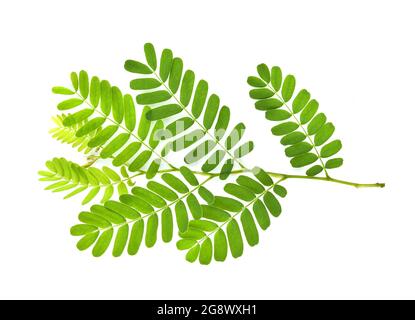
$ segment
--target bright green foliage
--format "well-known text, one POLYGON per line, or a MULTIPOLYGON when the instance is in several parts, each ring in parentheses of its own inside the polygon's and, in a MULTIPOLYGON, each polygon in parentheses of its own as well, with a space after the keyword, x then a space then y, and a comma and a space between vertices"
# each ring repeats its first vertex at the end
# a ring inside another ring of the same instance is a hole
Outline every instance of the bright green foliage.
MULTIPOLYGON (((64 193, 66 198, 82 194, 82 204, 90 204, 90 208, 79 213, 79 223, 71 228, 71 235, 78 237, 77 248, 82 251, 91 248, 93 256, 98 257, 109 251, 115 257, 137 254, 142 246, 151 248, 161 241, 167 244, 179 236, 176 246, 179 250, 186 251, 185 260, 207 265, 214 261, 223 262, 230 256, 238 259, 250 247, 256 246, 260 240, 260 230, 269 229, 272 217, 279 217, 282 211, 280 200, 288 195, 282 184, 283 180, 305 176, 271 173, 257 167, 249 169, 240 160, 254 150, 253 141, 243 141, 246 124, 231 122, 231 109, 221 103, 219 96, 211 92, 207 81, 197 79, 194 71, 186 69, 182 59, 174 56, 170 49, 164 49, 159 55, 152 44, 146 43, 144 47, 144 61, 126 60, 124 68, 136 77, 129 83, 136 96, 123 93, 119 88, 84 71, 70 73, 70 87, 55 86, 51 91, 62 98, 56 106, 62 113, 53 118, 56 126, 50 132, 54 138, 75 148, 87 156, 83 166, 62 158, 55 158, 46 162, 46 169, 39 172, 40 180, 47 183, 46 190, 64 193), (209 181, 222 180, 224 194, 217 194, 210 191, 209 181), (170 162, 171 152, 183 152, 183 160, 177 167, 170 162)), ((340 140, 332 138, 335 128, 318 109, 319 105, 306 90, 296 90, 296 79, 291 75, 283 76, 281 69, 262 64, 257 67, 258 75, 249 77, 250 97, 256 100, 255 108, 265 112, 266 119, 275 123, 271 131, 273 135, 279 136, 293 167, 297 168, 308 167, 305 178, 331 181, 352 185, 356 184, 329 178, 327 170, 342 166, 343 158, 335 158, 342 147, 340 140), (323 172, 327 177, 312 178, 323 172)))
POLYGON ((163 129, 163 122, 159 121, 152 123, 147 119, 146 114, 150 110, 147 106, 137 113, 135 103, 130 95, 122 93, 118 87, 113 86, 106 80, 100 80, 95 76, 90 79, 86 71, 81 71, 78 76, 77 72, 71 74, 72 81, 79 84, 79 88, 68 89, 61 87, 54 87, 53 92, 59 94, 71 95, 75 97, 64 100, 58 104, 58 109, 72 112, 56 118, 59 122, 59 130, 52 132, 58 139, 74 145, 79 144, 88 151, 95 148, 102 159, 112 159, 112 164, 116 167, 127 166, 129 171, 136 172, 147 166, 151 168, 151 172, 146 175, 150 180, 157 172, 163 159, 155 150, 161 141, 158 136, 163 129))
POLYGON ((81 137, 77 137, 76 132, 86 123, 82 122, 77 124, 66 126, 63 123, 66 117, 65 115, 60 115, 52 118, 56 126, 49 131, 53 138, 66 144, 69 144, 80 152, 84 152, 86 154, 90 153, 92 149, 88 145, 89 140, 98 132, 94 131, 86 135, 81 137))
POLYGON ((166 143, 161 155, 165 156, 171 151, 176 152, 189 149, 183 160, 189 165, 203 160, 202 171, 211 172, 220 166, 221 178, 226 178, 226 173, 231 171, 235 163, 253 150, 253 141, 237 146, 241 140, 245 130, 244 124, 240 123, 233 129, 229 128, 230 118, 230 109, 226 106, 220 107, 220 100, 216 94, 208 92, 208 83, 204 80, 196 81, 194 72, 190 70, 185 70, 182 59, 175 57, 170 49, 164 49, 160 55, 159 64, 154 48, 152 44, 146 44, 144 49, 147 63, 131 60, 126 60, 125 69, 130 72, 135 74, 139 77, 131 81, 130 85, 131 89, 139 91, 136 97, 136 103, 152 107, 147 113, 147 119, 154 121, 162 120, 167 122, 165 139, 166 143))
POLYGON ((271 177, 262 170, 255 168, 252 177, 241 175, 236 179, 236 183, 226 183, 225 190, 229 196, 216 196, 213 203, 202 206, 203 212, 200 220, 191 220, 187 232, 180 234, 181 239, 177 243, 178 250, 188 250, 186 259, 192 263, 198 259, 201 264, 209 264, 213 259, 217 261, 225 261, 229 253, 234 259, 243 255, 245 241, 250 247, 259 244, 259 229, 267 229, 270 224, 270 216, 278 217, 282 211, 278 197, 285 197, 287 193, 285 188, 273 181, 271 177))
POLYGON ((125 178, 111 168, 105 166, 101 169, 93 167, 86 168, 62 158, 55 158, 46 162, 46 170, 39 171, 40 181, 49 183, 45 190, 50 190, 53 192, 65 192, 65 200, 79 194, 85 194, 82 203, 85 204, 89 203, 101 194, 100 202, 103 203, 109 200, 117 194, 122 195, 129 192, 128 186, 132 183, 129 177, 125 178))
POLYGON ((118 257, 126 250, 130 256, 137 254, 142 242, 147 247, 153 247, 159 238, 164 242, 170 242, 175 232, 186 233, 189 229, 189 219, 193 217, 192 223, 197 223, 202 215, 202 207, 198 199, 195 195, 197 191, 207 180, 196 185, 189 185, 181 180, 187 181, 183 175, 173 175, 166 173, 162 175, 163 183, 149 181, 146 187, 133 187, 131 192, 120 196, 118 201, 109 200, 100 205, 93 205, 88 212, 81 212, 79 216, 80 223, 72 227, 71 232, 72 236, 81 236, 77 246, 79 250, 85 250, 91 247, 93 256, 102 256, 112 244, 112 255, 118 257))
POLYGON ((296 85, 296 80, 294 76, 288 74, 284 79, 281 69, 277 67, 268 68, 264 63, 257 66, 258 76, 249 76, 247 82, 253 88, 250 92, 250 97, 256 100, 255 105, 256 109, 264 111, 266 119, 277 123, 271 130, 274 135, 281 136, 281 143, 285 148, 285 155, 291 159, 291 165, 295 168, 309 167, 305 174, 309 176, 314 176, 324 171, 328 177, 327 169, 332 169, 341 166, 343 162, 342 158, 326 159, 336 155, 342 148, 341 140, 330 140, 334 132, 334 126, 331 122, 327 122, 327 116, 319 111, 319 103, 311 97, 310 93, 306 89, 299 90, 295 95, 296 85))

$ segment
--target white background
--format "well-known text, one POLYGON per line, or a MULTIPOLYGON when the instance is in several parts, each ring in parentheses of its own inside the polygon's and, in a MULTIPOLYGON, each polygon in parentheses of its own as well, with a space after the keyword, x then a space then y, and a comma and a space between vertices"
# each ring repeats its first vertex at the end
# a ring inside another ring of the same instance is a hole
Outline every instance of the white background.
POLYGON ((0 298, 26 298, 231 299, 266 299, 415 298, 414 146, 413 142, 415 51, 414 39, 415 21, 415 5, 413 1, 241 1, 84 1, 14 1, 0 2, 1 167, 0 250, 0 298), (324 182, 304 181, 286 181, 290 196, 283 202, 283 213, 261 237, 259 246, 245 249, 244 257, 207 267, 185 262, 183 253, 176 251, 174 242, 167 245, 159 243, 152 250, 143 248, 138 256, 117 259, 107 256, 97 259, 75 250, 76 239, 69 235, 69 227, 75 223, 81 207, 77 199, 63 201, 61 196, 43 191, 36 173, 50 157, 63 155, 77 160, 75 151, 52 140, 48 134, 57 101, 49 89, 54 85, 67 85, 69 71, 84 69, 117 84, 127 92, 131 76, 122 69, 126 58, 143 59, 142 44, 152 41, 158 50, 165 47, 172 48, 198 76, 208 80, 210 85, 233 110, 233 121, 244 121, 257 148, 248 161, 250 165, 258 164, 270 170, 293 172, 277 139, 268 133, 272 124, 253 108, 245 78, 254 72, 258 63, 278 64, 286 71, 296 75, 299 87, 306 87, 319 101, 322 109, 336 125, 337 135, 343 142, 344 166, 333 173, 336 177, 361 182, 386 182, 386 189, 358 189, 324 182))

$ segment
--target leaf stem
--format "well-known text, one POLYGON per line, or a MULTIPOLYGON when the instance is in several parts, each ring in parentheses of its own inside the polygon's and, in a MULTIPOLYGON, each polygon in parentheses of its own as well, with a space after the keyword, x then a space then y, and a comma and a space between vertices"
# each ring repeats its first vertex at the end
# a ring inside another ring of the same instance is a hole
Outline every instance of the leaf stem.
MULTIPOLYGON (((281 179, 277 182, 281 182, 285 180, 292 179, 297 179, 312 180, 323 181, 341 184, 358 188, 384 188, 386 183, 360 183, 337 179, 330 177, 317 177, 302 175, 297 175, 282 173, 273 172, 267 171, 269 172, 265 172, 272 177, 281 179)), ((210 179, 215 178, 220 176, 220 173, 208 173, 200 171, 192 171, 194 174, 203 176, 210 177, 210 179)), ((235 170, 230 173, 230 175, 235 175, 252 172, 248 169, 242 169, 240 170, 235 170)), ((160 173, 169 172, 178 172, 178 169, 169 169, 165 170, 161 170, 160 173)), ((143 175, 147 172, 142 171, 138 174, 134 176, 137 176, 143 175)))
POLYGON ((331 182, 345 185, 352 186, 358 188, 383 188, 385 187, 385 183, 359 183, 343 180, 333 178, 329 177, 315 177, 300 175, 295 175, 279 173, 268 172, 269 175, 275 177, 279 177, 286 178, 283 180, 292 179, 300 179, 315 180, 331 182))

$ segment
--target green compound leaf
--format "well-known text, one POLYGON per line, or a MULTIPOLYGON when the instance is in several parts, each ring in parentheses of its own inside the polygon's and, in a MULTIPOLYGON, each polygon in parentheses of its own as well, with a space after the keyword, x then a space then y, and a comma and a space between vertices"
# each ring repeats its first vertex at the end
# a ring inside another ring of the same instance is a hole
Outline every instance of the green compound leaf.
POLYGON ((87 118, 85 115, 90 116, 90 109, 85 113, 85 109, 78 112, 77 116, 71 118, 71 116, 65 115, 61 115, 53 117, 52 119, 55 125, 49 132, 53 138, 61 142, 61 143, 68 144, 75 148, 80 152, 88 154, 93 150, 88 145, 90 140, 98 133, 95 131, 82 137, 76 136, 77 131, 82 127, 83 127, 87 118))
MULTIPOLYGON (((157 174, 163 162, 171 166, 156 149, 162 139, 159 135, 163 128, 163 123, 159 121, 153 123, 148 118, 152 112, 155 119, 162 118, 166 110, 152 111, 150 107, 143 107, 138 120, 137 115, 137 108, 132 97, 127 94, 123 94, 119 88, 111 85, 107 80, 101 80, 94 75, 89 82, 89 77, 85 70, 78 73, 70 74, 75 84, 75 79, 79 79, 79 89, 74 86, 72 93, 75 97, 58 104, 58 109, 65 110, 71 109, 71 114, 56 116, 54 120, 58 127, 51 130, 51 134, 57 139, 73 146, 86 153, 90 153, 94 147, 99 154, 94 156, 97 161, 100 157, 104 159, 113 158, 113 166, 126 166, 131 172, 138 172, 146 166, 152 170, 146 177, 150 178, 157 174)), ((135 70, 146 70, 140 63, 130 62, 126 64, 135 70)), ((146 50, 147 58, 154 63, 151 51, 151 46, 147 45, 146 50)), ((69 95, 69 91, 56 87, 53 92, 69 95)), ((111 193, 110 188, 106 188, 107 196, 111 193)), ((158 93, 152 93, 154 98, 158 93)))
POLYGON ((66 199, 88 192, 82 201, 82 204, 86 204, 94 200, 103 190, 101 203, 105 202, 112 198, 115 195, 114 188, 124 183, 127 180, 122 180, 117 172, 109 168, 105 167, 101 169, 91 167, 89 168, 85 168, 75 163, 69 161, 63 158, 55 158, 46 162, 46 168, 48 169, 39 172, 40 180, 49 184, 45 189, 57 193, 64 192, 65 194, 64 198, 66 199))
POLYGON ((267 120, 280 123, 273 126, 271 130, 274 135, 281 136, 281 145, 286 146, 285 151, 286 156, 290 158, 291 165, 295 168, 307 167, 311 165, 306 171, 307 176, 315 176, 323 172, 328 177, 327 169, 333 169, 342 165, 342 161, 329 162, 324 160, 324 158, 330 158, 339 152, 341 148, 341 144, 340 139, 327 143, 334 133, 334 125, 327 121, 327 116, 323 113, 319 112, 319 104, 316 100, 311 98, 311 94, 306 89, 301 89, 296 94, 296 80, 294 76, 290 75, 283 77, 281 68, 272 66, 269 79, 267 71, 265 71, 270 69, 264 64, 260 64, 257 68, 259 77, 253 76, 248 76, 248 84, 254 88, 249 93, 252 98, 255 99, 255 108, 261 111, 265 111, 265 116, 267 120), (317 161, 320 163, 313 165, 317 161))
POLYGON ((293 168, 304 168, 307 177, 295 174, 268 173, 257 166, 250 170, 239 160, 254 150, 254 141, 243 141, 246 128, 244 123, 232 123, 230 108, 222 104, 218 95, 209 91, 208 81, 197 79, 194 71, 186 69, 182 59, 174 56, 170 49, 164 49, 159 56, 151 42, 144 46, 144 61, 126 60, 124 69, 137 77, 130 82, 131 89, 139 91, 134 98, 109 82, 84 71, 70 73, 70 86, 54 86, 51 91, 63 99, 57 105, 58 110, 64 112, 52 118, 56 126, 50 131, 52 137, 86 154, 86 160, 83 166, 62 158, 54 158, 46 162, 46 169, 39 171, 40 180, 46 183, 46 190, 64 194, 65 199, 80 195, 82 204, 95 203, 78 215, 78 223, 71 228, 71 235, 78 237, 77 248, 82 251, 90 249, 93 256, 99 257, 110 251, 114 257, 137 254, 143 245, 151 249, 161 240, 166 243, 171 242, 178 234, 177 248, 186 252, 186 261, 209 265, 212 261, 223 262, 229 256, 240 258, 243 253, 259 243, 259 231, 270 228, 271 217, 279 217, 282 211, 281 199, 287 197, 287 191, 279 182, 292 178, 307 178, 323 174, 327 175, 316 179, 355 185, 348 182, 331 178, 327 170, 340 167, 344 160, 337 156, 342 147, 341 141, 333 137, 335 127, 320 110, 319 104, 307 90, 298 88, 294 75, 284 76, 280 67, 257 66, 257 75, 249 76, 247 82, 252 88, 249 92, 257 110, 264 111, 266 119, 273 122, 271 132, 278 137, 293 168), (222 185, 226 195, 215 195, 205 186, 210 180, 229 180, 222 185), (190 165, 177 167, 167 160, 170 152, 184 152, 182 163, 190 165), (104 159, 107 166, 98 164, 104 159))
MULTIPOLYGON (((143 75, 131 81, 131 88, 138 91, 136 98, 137 103, 151 108, 147 114, 147 119, 151 121, 161 120, 170 122, 165 127, 162 140, 166 143, 160 155, 166 156, 171 152, 178 152, 186 149, 190 149, 184 156, 185 163, 192 164, 203 160, 202 171, 209 172, 215 170, 222 173, 222 178, 225 178, 232 164, 240 164, 239 160, 251 152, 254 147, 253 141, 242 143, 242 137, 245 127, 242 123, 236 125, 232 131, 228 132, 230 121, 230 109, 226 106, 221 106, 219 97, 213 93, 209 93, 209 86, 206 80, 197 80, 195 74, 192 70, 185 70, 182 58, 174 57, 172 51, 168 49, 163 50, 160 57, 160 67, 156 65, 157 57, 156 52, 151 44, 146 44, 144 50, 147 63, 131 60, 126 60, 125 69, 130 72, 143 75), (151 74, 146 71, 151 70, 151 74), (203 121, 198 119, 203 117, 203 121)), ((263 76, 267 77, 267 72, 264 68, 263 76)))
POLYGON ((225 191, 232 197, 215 196, 209 205, 202 205, 202 218, 188 221, 188 230, 180 235, 181 239, 177 243, 178 250, 188 250, 186 257, 192 256, 191 262, 196 261, 198 257, 201 264, 209 264, 213 258, 217 261, 225 261, 229 251, 234 258, 242 256, 244 249, 244 239, 249 246, 256 246, 259 242, 259 228, 265 231, 270 225, 270 215, 277 217, 281 214, 281 207, 278 197, 283 198, 287 195, 287 190, 276 182, 263 170, 255 167, 253 176, 240 175, 236 180, 237 183, 229 183, 225 185, 225 191))
MULTIPOLYGON (((169 185, 149 180, 146 187, 137 186, 131 189, 131 194, 121 195, 118 201, 114 200, 107 201, 100 205, 92 205, 89 212, 84 211, 79 216, 80 224, 73 226, 70 233, 74 236, 81 237, 77 246, 81 251, 93 246, 92 254, 97 257, 102 255, 113 245, 112 253, 114 257, 119 257, 126 251, 130 255, 137 254, 142 242, 149 248, 155 246, 159 238, 166 243, 172 241, 175 229, 179 231, 183 239, 192 241, 183 241, 177 244, 178 248, 182 250, 193 248, 196 243, 193 239, 200 240, 204 235, 203 231, 215 231, 218 226, 213 222, 206 220, 199 220, 202 216, 202 208, 194 193, 202 187, 206 180, 199 184, 187 187, 184 176, 170 174, 166 180, 171 183, 173 181, 176 186, 180 184, 181 195, 175 190, 171 189, 169 185), (189 210, 193 217, 191 229, 189 229, 189 210)), ((102 170, 100 179, 111 178, 118 181, 121 176, 107 168, 102 170), (109 173, 107 177, 104 172, 109 173)), ((201 262, 210 262, 206 243, 202 248, 203 256, 201 262)), ((65 173, 64 167, 60 166, 61 173, 65 173)), ((200 255, 198 251, 196 258, 200 255)))

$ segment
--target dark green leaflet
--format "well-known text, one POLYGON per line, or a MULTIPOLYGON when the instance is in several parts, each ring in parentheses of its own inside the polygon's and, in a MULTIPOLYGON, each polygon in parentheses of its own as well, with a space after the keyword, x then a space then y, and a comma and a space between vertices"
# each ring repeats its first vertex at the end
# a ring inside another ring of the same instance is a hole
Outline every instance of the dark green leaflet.
POLYGON ((254 246, 259 243, 259 236, 257 228, 254 220, 251 213, 248 209, 246 209, 242 212, 241 217, 241 221, 246 238, 247 241, 250 246, 254 246))
POLYGON ((207 189, 203 186, 199 188, 198 192, 200 196, 207 204, 211 204, 213 203, 215 198, 213 194, 207 189))
POLYGON ((239 122, 231 132, 227 138, 225 142, 225 145, 228 150, 232 149, 241 139, 244 133, 246 128, 244 124, 239 122))
POLYGON ((254 99, 265 99, 269 98, 273 96, 273 92, 271 90, 264 88, 260 88, 262 89, 254 89, 250 91, 250 97, 254 99))
POLYGON ((310 151, 313 147, 312 145, 306 142, 299 142, 299 143, 292 145, 286 148, 285 151, 286 156, 291 157, 297 156, 310 151))
POLYGON ((147 113, 147 117, 148 119, 153 121, 167 118, 177 114, 181 112, 182 110, 180 106, 176 104, 166 104, 168 105, 163 105, 163 106, 152 109, 147 113))
POLYGON ((227 185, 226 183, 224 190, 231 195, 232 195, 242 200, 249 201, 251 201, 255 199, 255 194, 247 188, 236 184, 228 183, 227 185))
POLYGON ((267 86, 266 85, 266 83, 261 79, 255 76, 249 76, 247 80, 248 84, 253 87, 259 88, 267 86))
POLYGON ((291 163, 294 168, 298 168, 306 166, 311 164, 317 161, 318 160, 318 156, 313 153, 307 153, 294 157, 292 160, 291 158, 291 163))
POLYGON ((160 196, 145 188, 141 187, 135 187, 131 190, 133 194, 137 196, 151 205, 157 208, 161 208, 165 206, 166 206, 166 201, 160 196))
POLYGON ((297 94, 297 95, 293 101, 292 106, 292 111, 295 113, 297 113, 301 111, 306 106, 309 101, 311 96, 309 92, 307 90, 303 89, 297 94))
POLYGON ((255 102, 255 106, 257 110, 265 111, 268 110, 273 110, 279 108, 283 106, 283 102, 281 100, 273 98, 268 98, 270 99, 265 99, 259 100, 255 102))
POLYGON ((335 129, 333 124, 331 123, 325 123, 321 128, 316 134, 314 139, 314 143, 316 146, 320 146, 324 144, 330 138, 334 132, 335 129))
POLYGON ((197 186, 199 184, 198 180, 192 171, 188 168, 184 166, 183 165, 180 169, 180 172, 187 181, 187 182, 193 186, 197 186))
POLYGON ((259 64, 257 67, 257 71, 260 77, 265 83, 269 83, 271 79, 271 74, 269 69, 267 65, 265 64, 259 64))
POLYGON ((180 100, 183 105, 186 106, 188 105, 192 96, 194 83, 195 81, 195 75, 193 71, 189 70, 187 70, 184 75, 181 87, 180 96, 180 100))
POLYGON ((127 133, 123 133, 125 134, 121 134, 118 136, 105 146, 101 152, 101 157, 105 159, 111 157, 112 155, 126 144, 130 137, 131 136, 127 133))
POLYGON ((326 168, 331 169, 340 167, 343 163, 343 159, 339 158, 333 158, 335 159, 331 159, 326 162, 326 168))
POLYGON ((273 180, 272 179, 263 169, 256 167, 252 170, 252 171, 255 176, 259 182, 266 186, 270 186, 273 184, 273 180))
POLYGON ((171 96, 169 92, 164 90, 157 90, 159 91, 155 91, 141 94, 136 97, 136 102, 141 105, 147 105, 159 103, 169 100, 171 96))
POLYGON ((259 194, 265 190, 265 189, 262 184, 247 176, 241 175, 236 180, 238 184, 244 187, 249 189, 256 194, 259 194))
POLYGON ((134 90, 143 90, 154 89, 160 87, 161 85, 160 81, 156 80, 158 79, 148 78, 145 78, 141 79, 136 79, 131 81, 130 84, 130 88, 134 90))
POLYGON ((192 113, 196 119, 197 118, 201 115, 201 114, 205 105, 208 93, 208 84, 206 81, 202 80, 198 83, 196 90, 192 106, 192 113))
MULTIPOLYGON (((314 176, 322 172, 323 171, 323 167, 319 165, 315 165, 311 167, 307 170, 306 174, 309 176, 314 176)), ((327 168, 327 163, 326 166, 327 168)))
POLYGON ((338 153, 342 147, 341 141, 339 140, 335 140, 325 145, 321 150, 321 157, 326 158, 330 157, 338 153))
POLYGON ((202 216, 202 208, 199 201, 196 196, 192 195, 194 194, 189 194, 189 195, 186 200, 187 204, 192 215, 195 220, 200 219, 202 216))
POLYGON ((299 126, 297 123, 293 122, 287 122, 280 124, 272 128, 272 133, 277 136, 286 135, 296 130, 299 126))
POLYGON ((161 162, 161 160, 159 159, 154 159, 149 166, 146 173, 146 177, 147 179, 151 179, 155 177, 160 168, 161 162))
POLYGON ((202 206, 203 212, 203 217, 207 219, 219 222, 224 222, 228 220, 231 216, 227 212, 223 210, 212 206, 204 205, 202 206))
POLYGON ((285 135, 280 141, 282 145, 292 145, 300 142, 306 139, 306 137, 304 133, 298 132, 292 132, 292 133, 285 135))
POLYGON ((170 74, 173 60, 173 55, 171 50, 169 49, 164 49, 161 56, 160 63, 160 77, 162 81, 166 81, 170 74))
POLYGON ((152 73, 151 69, 147 66, 137 61, 129 60, 128 59, 125 63, 124 68, 128 71, 133 73, 142 74, 150 74, 152 73))
POLYGON ((320 164, 309 167, 306 171, 307 176, 315 176, 322 172, 328 176, 327 169, 333 169, 342 165, 343 161, 328 162, 322 159, 334 156, 341 148, 341 143, 339 140, 329 141, 334 132, 334 127, 332 123, 326 123, 327 118, 324 113, 318 112, 319 108, 319 104, 315 99, 311 99, 311 95, 306 89, 301 89, 295 95, 296 87, 296 80, 294 76, 288 75, 284 78, 280 67, 272 67, 270 72, 268 67, 264 64, 260 64, 257 68, 259 77, 255 76, 248 77, 248 84, 255 88, 250 91, 250 95, 255 101, 255 108, 262 111, 266 111, 266 119, 282 123, 273 126, 271 132, 277 136, 282 136, 281 141, 281 145, 288 146, 285 150, 286 155, 291 158, 291 163, 294 168, 305 167, 313 164, 318 160, 320 164))
POLYGON ((220 100, 218 96, 214 94, 210 96, 210 97, 207 104, 206 110, 203 121, 203 124, 206 129, 210 129, 212 126, 216 117, 220 104, 220 100))
POLYGON ((144 50, 147 62, 150 67, 154 70, 157 68, 157 58, 153 44, 149 43, 146 43, 144 46, 144 50))
POLYGON ((242 210, 243 206, 243 204, 239 201, 232 198, 224 197, 220 196, 216 196, 214 199, 213 206, 220 209, 230 212, 238 212, 242 210))
POLYGON ((170 90, 174 93, 176 93, 179 87, 182 75, 183 69, 183 61, 179 58, 174 58, 172 64, 169 80, 169 86, 170 90))
POLYGON ((261 200, 259 200, 254 203, 253 208, 254 213, 259 226, 264 230, 266 230, 270 225, 270 220, 268 212, 265 206, 261 200))
POLYGON ((217 122, 215 128, 215 135, 217 140, 220 140, 224 135, 229 124, 230 118, 230 110, 227 106, 223 106, 219 112, 219 114, 217 122))
POLYGON ((178 195, 171 189, 162 184, 155 181, 151 181, 147 184, 147 188, 160 196, 168 201, 173 201, 178 199, 178 195))
POLYGON ((233 257, 236 258, 240 257, 243 253, 244 246, 243 245, 243 241, 240 229, 238 224, 235 219, 234 221, 233 218, 227 225, 227 234, 230 250, 233 257))
POLYGON ((281 121, 289 119, 291 116, 290 112, 286 111, 287 110, 275 109, 274 110, 270 110, 266 112, 266 119, 273 121, 281 121))

